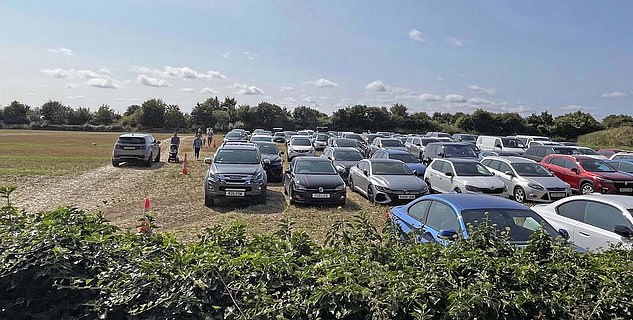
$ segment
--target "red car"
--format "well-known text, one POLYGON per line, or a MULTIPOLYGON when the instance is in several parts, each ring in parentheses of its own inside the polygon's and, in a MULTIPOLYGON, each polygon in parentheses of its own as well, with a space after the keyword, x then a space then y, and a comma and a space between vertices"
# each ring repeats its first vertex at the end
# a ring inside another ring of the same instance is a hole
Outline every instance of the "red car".
POLYGON ((559 178, 571 185, 572 190, 582 194, 589 194, 595 192, 614 194, 620 194, 633 195, 633 175, 621 172, 612 167, 604 161, 586 156, 560 155, 547 155, 540 163, 559 178))

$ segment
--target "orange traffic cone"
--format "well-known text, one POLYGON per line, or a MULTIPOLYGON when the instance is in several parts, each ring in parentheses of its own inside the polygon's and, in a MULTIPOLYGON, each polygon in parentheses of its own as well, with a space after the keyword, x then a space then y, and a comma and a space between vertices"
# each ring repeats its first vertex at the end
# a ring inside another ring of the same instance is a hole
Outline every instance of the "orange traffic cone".
POLYGON ((182 174, 187 175, 188 175, 187 162, 188 164, 187 158, 187 154, 185 153, 183 164, 182 174))
POLYGON ((144 213, 147 213, 149 211, 150 207, 150 199, 147 197, 146 196, 144 207, 144 213))

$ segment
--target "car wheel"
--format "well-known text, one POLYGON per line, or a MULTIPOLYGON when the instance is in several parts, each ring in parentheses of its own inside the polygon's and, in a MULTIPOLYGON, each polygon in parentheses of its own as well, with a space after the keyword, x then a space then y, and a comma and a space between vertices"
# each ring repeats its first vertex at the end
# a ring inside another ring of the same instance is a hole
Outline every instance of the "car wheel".
POLYGON ((120 163, 118 161, 112 160, 112 166, 115 167, 119 167, 120 165, 120 163))
POLYGON ((267 194, 266 190, 265 192, 264 190, 261 195, 258 198, 259 205, 260 204, 266 204, 267 194))
POLYGON ((154 162, 159 162, 160 160, 160 149, 155 159, 154 158, 154 162))
POLYGON ((355 190, 355 188, 353 180, 351 174, 348 179, 348 184, 351 191, 354 192, 355 190))
POLYGON ((453 190, 457 193, 462 193, 462 192, 460 188, 456 188, 453 190))
POLYGON ((524 190, 522 187, 518 186, 514 189, 514 200, 520 203, 524 203, 526 199, 526 195, 524 190))
POLYGON ((584 195, 593 193, 595 191, 593 186, 591 183, 587 182, 586 182, 581 185, 580 192, 584 195))
POLYGON ((425 179, 425 183, 426 183, 430 194, 433 194, 434 192, 431 186, 431 184, 429 180, 430 179, 425 179))
POLYGON ((205 200, 204 202, 206 207, 212 207, 214 204, 214 198, 205 194, 205 200))
POLYGON ((144 165, 147 167, 151 167, 152 162, 151 155, 150 156, 145 162, 144 165))
POLYGON ((295 204, 295 201, 293 199, 294 194, 294 190, 292 189, 294 189, 292 185, 290 185, 288 193, 289 199, 289 204, 291 205, 295 204))
POLYGON ((375 203, 375 198, 373 190, 373 187, 370 185, 369 184, 367 191, 367 196, 368 200, 372 203, 375 203))

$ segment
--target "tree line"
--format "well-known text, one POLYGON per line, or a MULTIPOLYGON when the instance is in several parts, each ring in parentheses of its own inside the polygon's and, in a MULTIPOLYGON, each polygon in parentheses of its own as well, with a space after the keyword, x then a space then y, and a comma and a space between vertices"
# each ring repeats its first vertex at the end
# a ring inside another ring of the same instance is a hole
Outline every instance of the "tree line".
POLYGON ((247 129, 280 127, 287 130, 298 129, 313 129, 319 126, 326 126, 334 130, 341 130, 362 132, 367 131, 394 131, 406 133, 424 133, 428 131, 441 131, 451 133, 461 132, 490 135, 533 134, 572 140, 584 134, 608 128, 633 125, 633 117, 625 114, 610 115, 598 122, 590 113, 577 111, 555 116, 546 111, 523 117, 517 113, 496 113, 477 108, 472 114, 458 112, 454 114, 438 112, 431 114, 424 112, 410 112, 404 104, 395 104, 388 108, 363 105, 355 105, 340 109, 328 115, 314 108, 303 106, 296 107, 292 110, 264 101, 255 106, 245 105, 238 105, 236 98, 226 97, 222 100, 214 97, 197 103, 190 113, 183 112, 178 105, 168 104, 159 99, 149 99, 139 105, 130 105, 122 115, 107 105, 102 105, 94 112, 85 107, 72 108, 57 101, 48 101, 41 106, 33 108, 25 104, 15 101, 0 110, 0 123, 7 125, 24 125, 83 126, 87 125, 102 126, 112 126, 120 130, 189 130, 212 127, 219 131, 224 131, 238 127, 247 129))

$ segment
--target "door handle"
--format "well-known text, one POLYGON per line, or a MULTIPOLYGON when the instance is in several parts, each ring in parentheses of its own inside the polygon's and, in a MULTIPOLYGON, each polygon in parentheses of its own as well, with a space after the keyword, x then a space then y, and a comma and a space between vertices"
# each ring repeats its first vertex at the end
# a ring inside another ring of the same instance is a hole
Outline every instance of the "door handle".
POLYGON ((578 233, 583 236, 587 237, 591 237, 590 236, 589 234, 582 231, 579 231, 578 233))

